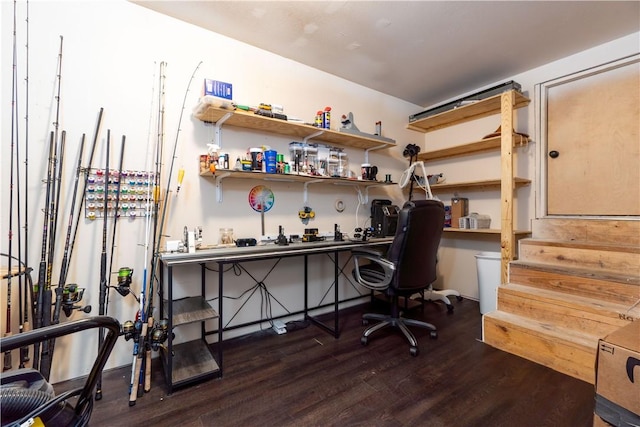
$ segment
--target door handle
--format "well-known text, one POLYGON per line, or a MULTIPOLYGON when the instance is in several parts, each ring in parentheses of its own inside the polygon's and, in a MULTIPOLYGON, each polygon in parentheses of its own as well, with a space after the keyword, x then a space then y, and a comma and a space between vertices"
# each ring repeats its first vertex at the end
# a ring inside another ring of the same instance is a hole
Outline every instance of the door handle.
POLYGON ((549 157, 553 158, 554 159, 558 157, 560 153, 558 151, 554 150, 553 150, 549 152, 549 157))

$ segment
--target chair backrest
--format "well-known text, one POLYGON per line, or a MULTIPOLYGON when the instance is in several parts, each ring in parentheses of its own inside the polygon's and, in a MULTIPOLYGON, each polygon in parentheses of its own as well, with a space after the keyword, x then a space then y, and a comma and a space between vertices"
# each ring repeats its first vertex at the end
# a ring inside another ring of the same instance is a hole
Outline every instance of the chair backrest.
POLYGON ((387 254, 387 259, 396 265, 396 272, 389 288, 399 291, 408 291, 426 288, 436 280, 436 274, 437 252, 442 235, 445 217, 445 211, 442 202, 435 200, 418 200, 405 203, 398 216, 398 223, 395 236, 387 254))

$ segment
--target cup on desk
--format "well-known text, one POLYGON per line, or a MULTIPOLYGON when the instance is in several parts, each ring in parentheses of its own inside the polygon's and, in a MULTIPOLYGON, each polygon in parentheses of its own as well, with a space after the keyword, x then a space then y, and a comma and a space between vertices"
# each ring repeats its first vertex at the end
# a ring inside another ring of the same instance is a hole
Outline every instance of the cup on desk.
POLYGON ((362 180, 376 180, 376 176, 378 172, 378 170, 377 166, 371 166, 373 165, 367 163, 363 163, 362 165, 361 163, 361 170, 362 180))

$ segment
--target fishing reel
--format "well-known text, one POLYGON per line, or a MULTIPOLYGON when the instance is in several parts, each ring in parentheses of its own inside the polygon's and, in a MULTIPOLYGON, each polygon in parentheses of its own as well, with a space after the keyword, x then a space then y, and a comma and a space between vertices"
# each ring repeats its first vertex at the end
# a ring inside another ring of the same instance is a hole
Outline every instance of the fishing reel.
POLYGON ((166 340, 168 336, 168 319, 161 319, 160 321, 155 323, 152 329, 149 333, 150 340, 149 340, 151 348, 156 352, 162 345, 166 340))
MULTIPOLYGON (((158 322, 154 323, 153 327, 148 332, 148 343, 153 350, 157 350, 166 340, 168 336, 168 319, 162 319, 158 322)), ((122 335, 124 335, 125 340, 128 341, 132 339, 137 340, 142 332, 142 325, 143 323, 139 318, 134 321, 130 320, 124 322, 122 328, 122 335)))
POLYGON ((118 272, 118 285, 116 289, 119 294, 124 297, 131 293, 130 287, 132 280, 133 269, 126 267, 121 267, 118 272))
POLYGON ((136 337, 136 326, 134 322, 130 320, 128 320, 123 323, 122 328, 122 334, 124 337, 127 342, 131 339, 136 337))
POLYGON ((129 320, 125 321, 122 327, 122 333, 126 341, 128 341, 131 339, 137 340, 142 332, 142 326, 143 322, 136 316, 136 321, 129 320))
POLYGON ((88 314, 91 310, 91 305, 83 306, 76 305, 82 300, 85 289, 83 288, 78 288, 77 284, 68 284, 63 287, 62 294, 62 309, 67 317, 71 316, 72 310, 78 310, 88 314))

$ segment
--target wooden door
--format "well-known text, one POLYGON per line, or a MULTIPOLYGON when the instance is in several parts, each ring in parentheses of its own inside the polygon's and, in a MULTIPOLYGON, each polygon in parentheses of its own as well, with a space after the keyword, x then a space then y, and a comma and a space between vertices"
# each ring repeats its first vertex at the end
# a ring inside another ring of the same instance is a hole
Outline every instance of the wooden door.
POLYGON ((576 215, 597 216, 640 215, 640 63, 637 55, 634 59, 565 79, 557 84, 546 85, 546 121, 542 127, 546 134, 546 153, 547 215, 576 215))

